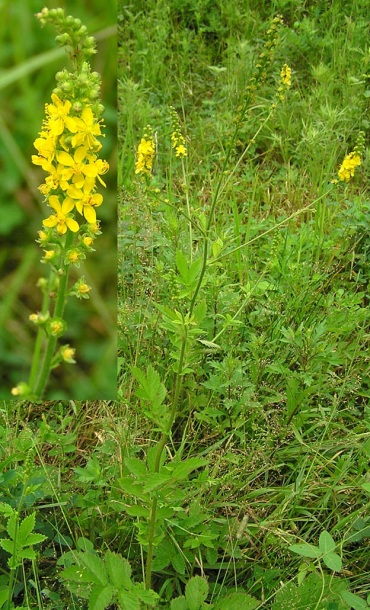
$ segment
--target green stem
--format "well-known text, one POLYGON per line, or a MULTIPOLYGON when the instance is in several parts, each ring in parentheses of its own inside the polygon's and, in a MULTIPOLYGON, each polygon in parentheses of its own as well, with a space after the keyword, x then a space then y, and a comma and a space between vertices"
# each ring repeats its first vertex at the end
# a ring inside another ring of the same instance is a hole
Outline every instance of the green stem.
MULTIPOLYGON (((69 270, 69 265, 63 261, 65 253, 70 247, 73 241, 73 234, 71 231, 67 231, 64 247, 61 252, 60 269, 61 271, 53 317, 62 318, 67 298, 67 289, 69 270)), ((54 354, 57 341, 57 337, 49 335, 46 344, 46 350, 36 386, 33 393, 36 399, 41 399, 43 395, 51 370, 52 360, 54 354)))
MULTIPOLYGON (((44 329, 41 327, 39 327, 35 343, 31 369, 29 381, 29 386, 31 390, 31 394, 33 394, 33 389, 36 382, 37 374, 40 369, 40 363, 41 351, 44 335, 44 329)), ((44 317, 49 310, 50 300, 50 293, 53 279, 54 275, 52 270, 50 270, 48 282, 47 286, 44 290, 44 294, 42 308, 41 312, 44 317)))
MULTIPOLYGON (((182 384, 182 374, 185 356, 187 337, 187 328, 184 326, 184 334, 182 341, 178 369, 176 376, 174 395, 170 412, 166 428, 162 433, 158 443, 157 448, 154 465, 154 472, 158 473, 160 469, 161 460, 163 452, 171 432, 172 427, 176 417, 182 384)), ((154 546, 155 527, 156 523, 157 499, 155 495, 152 500, 149 519, 148 530, 148 550, 145 568, 145 586, 147 590, 151 588, 152 567, 154 546)))
MULTIPOLYGON (((207 263, 209 234, 224 178, 224 173, 228 163, 242 121, 246 112, 248 106, 249 100, 247 100, 244 105, 240 120, 235 129, 228 149, 223 164, 216 187, 212 202, 206 227, 204 233, 203 261, 197 284, 189 308, 188 315, 190 320, 194 310, 198 294, 202 285, 207 263)), ((162 455, 171 432, 172 427, 175 420, 182 386, 182 374, 186 348, 187 338, 187 330, 184 325, 184 334, 182 341, 179 361, 171 410, 166 428, 162 433, 158 443, 154 466, 154 472, 159 472, 162 455)), ((148 550, 145 568, 145 585, 146 589, 151 589, 152 564, 153 558, 157 505, 157 496, 152 498, 148 527, 148 550)), ((188 198, 187 201, 188 214, 191 227, 191 219, 188 198)))

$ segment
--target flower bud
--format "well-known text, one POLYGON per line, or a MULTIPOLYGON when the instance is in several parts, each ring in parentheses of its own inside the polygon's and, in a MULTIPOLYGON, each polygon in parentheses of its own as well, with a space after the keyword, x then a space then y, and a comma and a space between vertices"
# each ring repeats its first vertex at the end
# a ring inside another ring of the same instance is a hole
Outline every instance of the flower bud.
POLYGON ((50 335, 55 337, 59 337, 66 331, 67 327, 67 325, 65 321, 61 318, 52 318, 48 320, 47 325, 47 330, 50 335))

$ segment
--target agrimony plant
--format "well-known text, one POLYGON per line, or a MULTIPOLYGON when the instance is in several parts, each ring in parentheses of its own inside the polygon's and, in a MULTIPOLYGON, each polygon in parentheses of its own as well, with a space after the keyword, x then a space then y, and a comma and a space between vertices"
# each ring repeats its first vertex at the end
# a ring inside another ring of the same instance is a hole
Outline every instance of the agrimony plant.
POLYGON ((79 299, 88 299, 90 288, 82 276, 73 286, 68 285, 70 266, 79 266, 89 252, 93 251, 93 243, 100 231, 96 210, 103 203, 103 196, 97 192, 97 185, 106 186, 101 176, 109 170, 108 163, 99 157, 103 124, 101 118, 104 108, 99 100, 100 74, 91 71, 89 60, 96 51, 94 38, 88 35, 87 29, 79 19, 65 15, 64 10, 44 8, 37 16, 41 24, 53 24, 58 33, 57 43, 66 48, 72 63, 72 71, 65 69, 56 74, 57 85, 51 95, 51 103, 45 104, 45 116, 39 136, 34 143, 37 153, 32 158, 32 162, 46 172, 45 182, 39 187, 51 214, 43 220, 43 227, 38 234, 38 242, 44 251, 42 262, 48 267, 48 277, 39 279, 38 285, 44 295, 41 311, 30 315, 30 319, 38 328, 29 380, 20 382, 12 391, 13 396, 31 399, 42 399, 52 369, 62 362, 74 363, 75 350, 67 344, 58 344, 58 340, 64 335, 67 326, 64 316, 65 305, 69 296, 74 296, 79 299))

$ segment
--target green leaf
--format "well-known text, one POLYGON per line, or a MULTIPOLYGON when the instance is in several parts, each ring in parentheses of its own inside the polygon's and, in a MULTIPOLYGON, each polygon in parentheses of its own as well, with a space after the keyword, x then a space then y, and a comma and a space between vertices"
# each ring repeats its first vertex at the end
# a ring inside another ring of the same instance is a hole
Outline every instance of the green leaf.
POLYGON ((21 559, 28 559, 32 560, 36 558, 36 554, 34 549, 32 547, 26 548, 23 548, 19 551, 18 556, 21 559))
POLYGON ((13 554, 14 550, 14 541, 7 539, 0 539, 0 546, 6 551, 11 554, 13 554))
POLYGON ((140 601, 136 594, 122 590, 118 590, 118 599, 120 606, 120 610, 140 610, 140 601))
POLYGON ((333 571, 337 571, 339 572, 342 568, 342 560, 341 558, 338 554, 331 552, 323 556, 323 561, 328 568, 333 571))
POLYGON ((25 544, 28 545, 40 544, 42 542, 46 539, 47 539, 47 536, 37 533, 30 533, 29 536, 28 536, 25 544))
POLYGON ((6 529, 9 536, 12 540, 14 540, 16 536, 17 527, 18 519, 18 515, 16 511, 14 511, 8 519, 6 529))
POLYGON ((154 408, 158 408, 162 403, 166 395, 166 387, 161 383, 159 374, 150 364, 147 369, 146 376, 141 370, 136 367, 131 367, 132 374, 135 376, 140 385, 135 394, 140 398, 150 403, 154 408))
POLYGON ((171 560, 171 563, 175 571, 179 574, 184 575, 186 570, 186 566, 184 558, 180 553, 175 553, 177 554, 173 556, 171 560))
POLYGON ((182 480, 186 479, 191 472, 196 469, 204 466, 208 464, 208 460, 195 457, 189 458, 179 463, 175 468, 173 472, 173 477, 177 480, 182 480))
POLYGON ((79 557, 82 563, 87 569, 90 574, 91 578, 91 582, 95 584, 104 586, 108 584, 108 580, 107 573, 104 563, 101 558, 94 554, 86 553, 80 553, 79 557))
POLYGON ((225 596, 218 604, 216 604, 215 610, 253 610, 259 606, 260 602, 255 598, 246 593, 242 592, 235 592, 225 596))
POLYGON ((131 573, 131 567, 129 562, 120 555, 116 553, 112 552, 108 550, 105 556, 105 563, 109 579, 110 582, 118 589, 124 588, 128 590, 132 588, 131 573))
POLYGON ((361 487, 367 492, 370 493, 370 482, 366 482, 362 484, 361 483, 361 487))
POLYGON ((92 589, 90 594, 89 601, 88 610, 105 610, 109 606, 111 601, 114 594, 114 589, 109 583, 103 587, 99 585, 94 585, 92 589))
POLYGON ((288 547, 289 550, 302 556, 310 558, 314 558, 316 559, 322 556, 322 553, 320 549, 314 545, 307 543, 301 543, 299 544, 292 545, 288 547))
POLYGON ((13 508, 9 505, 5 503, 1 502, 0 503, 0 513, 10 517, 13 513, 13 508))
POLYGON ((188 606, 189 610, 199 610, 203 601, 207 598, 209 588, 208 583, 205 579, 199 576, 195 576, 189 580, 185 588, 185 596, 188 606))
POLYGON ((8 587, 5 589, 1 588, 0 593, 0 608, 2 608, 5 603, 8 599, 9 591, 9 587, 8 587))
POLYGON ((319 547, 323 555, 324 555, 331 552, 335 550, 336 546, 336 544, 330 533, 325 530, 321 532, 319 539, 319 547))
POLYGON ((19 526, 18 531, 17 540, 17 544, 23 546, 28 544, 27 539, 30 534, 33 530, 35 526, 36 513, 34 512, 23 519, 23 520, 19 526))
POLYGON ((131 474, 133 474, 138 477, 145 476, 143 477, 147 476, 147 468, 145 462, 137 458, 132 457, 132 458, 127 457, 123 460, 127 468, 131 474))
POLYGON ((142 517, 147 518, 149 515, 149 509, 144 506, 136 505, 132 505, 134 506, 131 506, 126 509, 126 513, 131 516, 138 517, 142 517))
POLYGON ((172 474, 152 473, 147 483, 144 488, 144 491, 148 493, 155 490, 159 489, 165 485, 171 483, 175 482, 174 478, 172 474))
POLYGON ((345 591, 341 593, 341 595, 342 599, 354 610, 364 610, 369 607, 366 601, 362 598, 357 595, 356 595, 349 591, 345 591))
POLYGON ((189 606, 188 605, 185 596, 180 596, 180 597, 173 599, 171 602, 170 610, 189 610, 189 606))

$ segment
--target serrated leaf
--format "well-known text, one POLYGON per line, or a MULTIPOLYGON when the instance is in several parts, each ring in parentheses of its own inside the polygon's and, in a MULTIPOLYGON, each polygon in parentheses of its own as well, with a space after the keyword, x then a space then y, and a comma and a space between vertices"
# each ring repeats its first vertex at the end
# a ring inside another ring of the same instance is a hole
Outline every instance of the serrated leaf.
POLYGON ((202 339, 198 339, 196 340, 207 348, 212 352, 223 349, 219 345, 213 342, 202 339))
POLYGON ((27 538, 33 530, 35 526, 36 513, 34 512, 23 519, 18 528, 17 543, 22 546, 27 544, 27 538))
POLYGON ((184 558, 180 553, 175 553, 177 554, 173 556, 171 560, 171 563, 175 571, 179 574, 184 575, 186 570, 186 566, 184 558))
POLYGON ((105 558, 105 563, 109 579, 110 582, 118 589, 124 588, 128 590, 132 588, 131 575, 131 567, 129 562, 120 555, 111 551, 107 551, 105 558))
POLYGON ((179 463, 175 468, 173 472, 173 477, 177 480, 182 480, 186 479, 191 472, 196 469, 204 466, 208 464, 208 460, 195 457, 189 458, 179 463))
POLYGON ((336 546, 336 544, 334 540, 328 531, 325 530, 321 532, 319 539, 319 547, 323 555, 324 555, 331 552, 335 550, 336 546))
POLYGON ((9 505, 5 503, 1 502, 0 503, 0 513, 1 513, 7 516, 11 516, 13 513, 13 508, 9 505))
POLYGON ((13 512, 9 518, 7 522, 6 528, 7 532, 12 540, 14 540, 16 536, 17 526, 18 520, 18 516, 16 512, 13 512))
POLYGON ((109 606, 113 596, 114 592, 113 588, 109 583, 103 587, 98 585, 93 586, 90 594, 89 601, 88 610, 105 610, 109 606))
POLYGON ((11 554, 13 554, 14 550, 14 541, 7 539, 0 539, 0 546, 6 551, 11 554))
POLYGON ((48 538, 47 537, 47 536, 37 533, 30 533, 29 536, 28 536, 25 544, 28 546, 30 545, 39 544, 48 538))
POLYGON ((87 569, 90 574, 91 579, 91 583, 104 586, 108 584, 108 580, 107 573, 104 563, 101 558, 96 555, 88 553, 80 553, 79 558, 81 562, 87 569))
POLYGON ((257 599, 246 593, 242 592, 235 592, 225 596, 218 604, 216 604, 215 610, 253 610, 258 607, 260 603, 257 599))
POLYGON ((139 599, 146 604, 152 607, 156 606, 159 599, 159 595, 151 589, 147 590, 144 589, 144 584, 142 583, 136 583, 135 586, 135 592, 139 599))
POLYGON ((145 462, 137 458, 132 457, 132 458, 127 457, 123 460, 127 468, 131 474, 133 474, 138 477, 145 476, 143 477, 147 476, 147 468, 145 462))
POLYGON ((131 370, 140 385, 135 394, 140 398, 148 402, 156 409, 161 405, 166 395, 166 387, 161 383, 159 373, 149 364, 145 375, 141 370, 136 367, 131 367, 131 370))
POLYGON ((322 553, 320 549, 314 545, 307 543, 301 543, 299 544, 292 545, 288 547, 289 550, 302 556, 310 558, 314 558, 316 559, 322 556, 322 553))
POLYGON ((120 610, 140 610, 140 601, 137 596, 133 593, 122 590, 118 590, 118 599, 120 606, 120 610))
POLYGON ((80 583, 91 583, 91 574, 89 571, 82 567, 76 565, 74 566, 70 566, 66 568, 60 573, 60 577, 65 580, 80 583))
POLYGON ((126 509, 126 513, 131 516, 138 517, 142 517, 147 518, 149 515, 149 509, 144 506, 136 505, 132 505, 134 506, 129 507, 126 509))
POLYGON ((170 610, 189 610, 189 609, 185 596, 180 596, 180 597, 173 599, 171 602, 170 610))
POLYGON ((150 476, 150 478, 144 488, 144 491, 148 493, 155 490, 159 489, 165 485, 174 482, 174 478, 173 478, 172 474, 152 473, 150 476))
POLYGON ((364 610, 369 607, 368 606, 367 602, 362 598, 357 595, 356 595, 349 591, 345 591, 341 593, 341 595, 342 599, 354 610, 364 610))
POLYGON ((341 558, 338 554, 331 552, 330 553, 326 553, 323 557, 323 561, 328 568, 333 571, 337 571, 339 572, 342 568, 342 560, 341 558))
POLYGON ((18 557, 21 559, 27 559, 32 560, 36 558, 36 554, 35 550, 31 547, 27 548, 26 546, 26 548, 22 548, 18 553, 18 557))
POLYGON ((185 596, 188 606, 189 610, 199 610, 202 603, 207 597, 209 588, 208 583, 205 579, 199 576, 195 576, 188 581, 185 588, 185 596))

